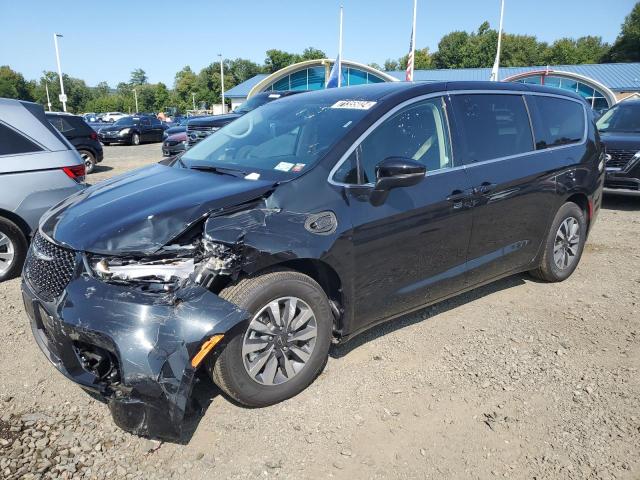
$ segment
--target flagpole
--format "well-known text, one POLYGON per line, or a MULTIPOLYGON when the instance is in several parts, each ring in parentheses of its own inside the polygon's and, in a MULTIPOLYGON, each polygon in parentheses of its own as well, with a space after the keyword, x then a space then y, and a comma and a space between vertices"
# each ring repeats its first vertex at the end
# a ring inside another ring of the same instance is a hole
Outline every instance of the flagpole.
POLYGON ((417 0, 414 0, 413 18, 412 31, 412 50, 411 55, 412 53, 413 61, 411 67, 411 81, 413 81, 414 77, 415 56, 416 36, 416 29, 417 7, 417 0))
POLYGON ((342 59, 343 37, 343 7, 341 4, 340 9, 340 17, 339 40, 338 63, 338 82, 337 86, 341 88, 342 76, 342 59))
POLYGON ((496 56, 491 75, 490 80, 493 81, 497 81, 499 80, 498 76, 499 72, 500 57, 501 51, 501 44, 503 28, 504 8, 504 0, 501 0, 501 9, 500 18, 498 42, 496 56))

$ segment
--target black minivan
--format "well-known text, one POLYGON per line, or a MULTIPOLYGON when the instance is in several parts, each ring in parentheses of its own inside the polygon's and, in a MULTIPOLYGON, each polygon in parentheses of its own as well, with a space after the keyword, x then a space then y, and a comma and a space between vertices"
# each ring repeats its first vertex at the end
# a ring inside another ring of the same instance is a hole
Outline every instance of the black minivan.
POLYGON ((568 278, 578 265, 586 238, 600 208, 604 175, 604 156, 590 109, 579 96, 561 90, 514 83, 397 83, 331 89, 291 96, 253 110, 194 146, 170 165, 154 165, 91 187, 54 207, 42 219, 24 267, 22 290, 36 341, 55 366, 67 377, 107 400, 117 425, 135 433, 168 438, 179 437, 197 370, 202 367, 231 399, 248 406, 264 406, 285 400, 307 387, 324 367, 331 343, 344 341, 367 328, 508 275, 528 271, 543 281, 556 282, 568 278))

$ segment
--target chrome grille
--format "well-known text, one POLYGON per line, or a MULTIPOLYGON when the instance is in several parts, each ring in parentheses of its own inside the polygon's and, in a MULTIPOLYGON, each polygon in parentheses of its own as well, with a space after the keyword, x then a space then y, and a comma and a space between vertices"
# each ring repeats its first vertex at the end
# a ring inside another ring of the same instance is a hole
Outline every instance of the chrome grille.
POLYGON ((634 156, 638 150, 616 149, 607 149, 606 152, 610 157, 606 164, 607 167, 611 167, 616 168, 625 169, 634 156))
POLYGON ((37 233, 34 238, 28 253, 24 271, 26 279, 33 288, 39 297, 46 301, 52 301, 60 296, 72 278, 75 266, 75 252, 55 245, 37 233))
POLYGON ((201 131, 208 132, 218 128, 218 127, 207 126, 189 125, 187 127, 187 131, 201 131))

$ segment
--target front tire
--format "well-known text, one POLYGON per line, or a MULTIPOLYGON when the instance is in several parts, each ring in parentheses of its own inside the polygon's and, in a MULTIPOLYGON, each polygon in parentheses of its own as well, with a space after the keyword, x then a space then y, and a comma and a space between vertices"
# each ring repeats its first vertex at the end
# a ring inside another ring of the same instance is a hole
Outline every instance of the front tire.
POLYGON ((560 282, 568 278, 575 270, 579 263, 585 245, 587 230, 587 224, 583 210, 575 203, 567 202, 557 212, 545 243, 543 255, 539 267, 530 272, 534 277, 547 282, 560 282))
POLYGON ((136 146, 140 144, 140 135, 137 133, 133 133, 131 137, 131 144, 136 146))
POLYGON ((16 224, 5 218, 0 218, 0 282, 13 278, 19 274, 24 262, 28 245, 25 236, 21 230, 16 224))
POLYGON ((251 313, 252 319, 230 338, 226 338, 222 350, 216 359, 210 359, 209 371, 213 381, 230 397, 239 403, 252 407, 261 407, 275 404, 298 394, 314 381, 325 366, 330 346, 333 323, 333 317, 329 302, 322 288, 310 277, 295 271, 274 271, 259 276, 247 278, 223 290, 220 296, 251 313))

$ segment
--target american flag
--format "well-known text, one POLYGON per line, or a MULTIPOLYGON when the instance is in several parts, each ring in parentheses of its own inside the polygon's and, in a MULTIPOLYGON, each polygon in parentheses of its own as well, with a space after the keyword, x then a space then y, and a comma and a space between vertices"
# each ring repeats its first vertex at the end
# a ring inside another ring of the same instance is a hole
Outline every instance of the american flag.
POLYGON ((409 82, 413 81, 414 63, 414 58, 413 33, 413 29, 412 31, 409 52, 407 62, 406 75, 405 80, 409 82))
POLYGON ((416 20, 417 4, 417 0, 414 0, 413 17, 412 28, 409 53, 407 60, 407 64, 405 80, 409 82, 412 82, 414 78, 414 68, 415 46, 416 20))

